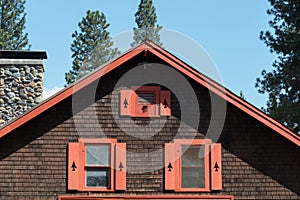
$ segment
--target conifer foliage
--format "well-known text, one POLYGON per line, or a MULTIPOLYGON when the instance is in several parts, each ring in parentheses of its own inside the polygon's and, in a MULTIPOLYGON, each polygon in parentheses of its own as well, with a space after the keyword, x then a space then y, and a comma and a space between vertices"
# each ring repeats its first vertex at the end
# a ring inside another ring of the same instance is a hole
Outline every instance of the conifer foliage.
POLYGON ((158 45, 162 46, 162 44, 160 40, 160 36, 159 32, 163 28, 157 24, 157 19, 156 10, 153 4, 152 0, 141 0, 140 4, 139 5, 138 10, 135 14, 135 21, 138 27, 134 28, 133 27, 134 33, 134 34, 132 46, 138 45, 147 39, 151 40, 152 41, 158 45))
POLYGON ((78 79, 91 72, 105 63, 109 61, 120 54, 117 48, 113 48, 113 43, 109 33, 107 29, 109 25, 103 12, 95 11, 87 11, 86 18, 85 16, 79 24, 78 24, 80 31, 76 31, 72 34, 72 38, 74 38, 71 48, 73 61, 72 64, 72 70, 65 74, 65 79, 68 85, 73 83, 78 79))
POLYGON ((24 33, 26 20, 25 17, 26 16, 25 9, 25 0, 0 0, 0 49, 3 50, 29 50, 30 46, 28 42, 28 33, 24 33))
POLYGON ((274 69, 268 73, 265 69, 261 72, 262 77, 257 79, 256 86, 259 92, 268 94, 267 107, 263 110, 268 114, 296 132, 300 133, 300 0, 269 0, 272 7, 266 12, 274 18, 269 23, 274 30, 272 33, 269 31, 261 32, 260 39, 263 40, 272 53, 276 53, 278 57, 273 64, 274 69))

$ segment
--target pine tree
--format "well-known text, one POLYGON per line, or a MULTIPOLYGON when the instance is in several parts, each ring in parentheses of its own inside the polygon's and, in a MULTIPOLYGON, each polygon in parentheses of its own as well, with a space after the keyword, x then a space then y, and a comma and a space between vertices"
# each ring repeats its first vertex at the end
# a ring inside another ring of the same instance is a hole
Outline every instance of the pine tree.
POLYGON ((78 25, 79 26, 80 32, 75 31, 72 35, 72 38, 74 38, 71 48, 73 61, 72 64, 72 70, 65 74, 65 79, 68 85, 74 82, 78 79, 91 72, 105 63, 109 61, 113 58, 120 54, 117 48, 113 48, 113 43, 111 39, 110 34, 107 30, 109 26, 106 20, 104 13, 97 11, 87 11, 87 14, 78 25))
POLYGON ((273 64, 274 69, 270 72, 262 71, 262 77, 257 79, 256 86, 259 90, 260 93, 268 93, 267 107, 263 109, 268 114, 296 132, 300 133, 300 0, 269 0, 272 7, 266 12, 270 15, 274 17, 269 23, 274 30, 271 34, 271 31, 261 32, 260 39, 263 40, 272 53, 276 53, 278 57, 273 64))
POLYGON ((131 46, 133 46, 137 45, 148 39, 152 41, 158 45, 162 46, 160 39, 159 31, 163 28, 157 24, 157 19, 156 10, 153 4, 152 0, 141 0, 140 4, 139 5, 138 10, 135 14, 135 21, 137 24, 137 28, 133 28, 134 32, 134 38, 133 36, 134 41, 131 46))
POLYGON ((25 0, 0 0, 0 49, 3 50, 28 50, 30 49, 30 45, 28 43, 28 33, 24 33, 26 20, 25 17, 26 16, 25 9, 25 0))
POLYGON ((246 97, 242 91, 240 91, 240 93, 239 97, 244 100, 246 100, 246 97))

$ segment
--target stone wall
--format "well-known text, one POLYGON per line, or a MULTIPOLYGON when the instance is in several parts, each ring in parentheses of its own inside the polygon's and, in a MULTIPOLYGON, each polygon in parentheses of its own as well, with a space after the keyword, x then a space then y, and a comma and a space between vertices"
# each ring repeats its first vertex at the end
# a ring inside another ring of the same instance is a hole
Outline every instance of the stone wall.
POLYGON ((7 122, 20 115, 26 111, 42 101, 43 87, 43 75, 44 69, 42 65, 8 65, 10 66, 1 65, 0 68, 0 126, 4 125, 7 122))

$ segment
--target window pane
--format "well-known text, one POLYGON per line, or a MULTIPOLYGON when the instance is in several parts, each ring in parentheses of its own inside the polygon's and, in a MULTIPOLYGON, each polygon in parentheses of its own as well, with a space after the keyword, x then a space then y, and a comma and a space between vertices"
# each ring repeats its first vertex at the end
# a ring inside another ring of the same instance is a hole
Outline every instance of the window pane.
POLYGON ((111 166, 109 165, 110 149, 110 145, 86 145, 86 163, 87 165, 100 166, 111 166))
POLYGON ((204 146, 198 145, 193 145, 189 146, 185 145, 183 146, 182 147, 182 166, 192 166, 197 167, 195 166, 202 167, 203 167, 204 161, 204 146))
POLYGON ((204 188, 205 186, 204 173, 204 145, 193 145, 189 146, 187 145, 183 145, 182 148, 182 156, 181 160, 182 168, 182 188, 204 188))
POLYGON ((91 169, 86 169, 86 186, 89 187, 109 187, 109 169, 93 169, 89 168, 91 169))
POLYGON ((183 167, 182 170, 182 188, 203 188, 205 187, 204 172, 204 168, 202 167, 197 167, 193 168, 187 167, 183 167))
POLYGON ((154 104, 154 95, 151 93, 138 93, 138 104, 154 104))

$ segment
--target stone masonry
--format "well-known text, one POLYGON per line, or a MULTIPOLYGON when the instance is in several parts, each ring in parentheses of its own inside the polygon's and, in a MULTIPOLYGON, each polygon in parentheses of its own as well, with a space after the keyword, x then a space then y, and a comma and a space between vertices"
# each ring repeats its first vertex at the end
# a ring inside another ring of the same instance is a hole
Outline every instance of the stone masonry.
POLYGON ((43 74, 44 70, 42 58, 46 58, 46 54, 43 52, 2 51, 0 52, 0 126, 4 125, 9 121, 15 118, 23 113, 27 110, 33 107, 38 104, 42 101, 43 89, 43 74))

